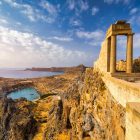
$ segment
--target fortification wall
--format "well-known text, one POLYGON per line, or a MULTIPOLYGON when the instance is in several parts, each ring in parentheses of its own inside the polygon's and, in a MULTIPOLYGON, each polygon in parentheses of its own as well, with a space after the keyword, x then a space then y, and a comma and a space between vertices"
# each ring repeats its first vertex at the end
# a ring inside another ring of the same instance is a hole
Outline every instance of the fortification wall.
POLYGON ((125 140, 140 140, 140 87, 135 85, 134 83, 129 82, 112 77, 106 75, 103 77, 103 81, 104 81, 106 86, 111 94, 118 104, 122 105, 125 109, 126 110, 125 125, 126 127, 125 140))
POLYGON ((107 51, 108 53, 107 45, 107 41, 105 40, 102 44, 101 49, 98 60, 94 63, 94 69, 95 69, 99 70, 103 72, 107 72, 107 53, 108 55, 107 51))
POLYGON ((104 76, 103 79, 106 85, 106 86, 111 93, 112 95, 115 99, 119 103, 124 107, 126 107, 126 103, 129 102, 140 102, 140 87, 138 86, 134 83, 129 82, 119 79, 113 77, 106 75, 108 76, 104 76))
POLYGON ((140 103, 128 103, 126 107, 126 133, 127 131, 126 136, 126 140, 140 140, 140 103))

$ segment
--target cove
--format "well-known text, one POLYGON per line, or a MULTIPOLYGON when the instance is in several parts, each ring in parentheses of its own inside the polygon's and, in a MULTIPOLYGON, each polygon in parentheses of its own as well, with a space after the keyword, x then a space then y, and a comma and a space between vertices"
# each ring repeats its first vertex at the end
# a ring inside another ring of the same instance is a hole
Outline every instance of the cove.
POLYGON ((32 101, 40 98, 40 96, 37 91, 33 88, 27 88, 19 90, 9 93, 7 96, 7 98, 18 99, 22 97, 26 98, 27 100, 32 101))

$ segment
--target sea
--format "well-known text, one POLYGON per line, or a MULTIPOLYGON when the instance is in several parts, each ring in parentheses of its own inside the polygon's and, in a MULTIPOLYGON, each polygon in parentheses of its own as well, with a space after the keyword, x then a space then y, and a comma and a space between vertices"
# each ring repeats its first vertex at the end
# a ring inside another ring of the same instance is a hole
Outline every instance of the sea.
POLYGON ((0 77, 7 78, 23 79, 30 78, 37 78, 50 76, 63 74, 63 72, 53 72, 39 71, 27 71, 23 69, 0 69, 0 77))

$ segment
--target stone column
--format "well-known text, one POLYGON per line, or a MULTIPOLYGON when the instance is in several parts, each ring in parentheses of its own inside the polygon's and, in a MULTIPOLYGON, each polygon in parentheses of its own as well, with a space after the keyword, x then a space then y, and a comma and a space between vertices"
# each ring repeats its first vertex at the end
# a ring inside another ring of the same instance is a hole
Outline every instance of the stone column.
POLYGON ((132 66, 133 68, 133 34, 129 35, 127 37, 127 48, 126 61, 126 73, 132 73, 132 68, 133 70, 132 66))
POLYGON ((110 56, 111 42, 111 37, 110 37, 108 38, 107 39, 107 72, 110 72, 110 56))
POLYGON ((111 47, 110 60, 110 71, 111 73, 115 73, 116 71, 116 35, 112 35, 111 38, 111 47))

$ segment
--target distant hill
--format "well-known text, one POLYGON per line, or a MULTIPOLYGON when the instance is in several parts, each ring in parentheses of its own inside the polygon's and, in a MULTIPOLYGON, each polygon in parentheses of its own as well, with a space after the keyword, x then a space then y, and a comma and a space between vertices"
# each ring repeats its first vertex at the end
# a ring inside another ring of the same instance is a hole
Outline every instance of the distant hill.
POLYGON ((82 64, 77 66, 71 67, 54 67, 46 68, 42 68, 38 67, 40 68, 36 67, 24 69, 27 71, 41 71, 54 72, 64 72, 77 71, 85 71, 86 68, 87 67, 82 64))

